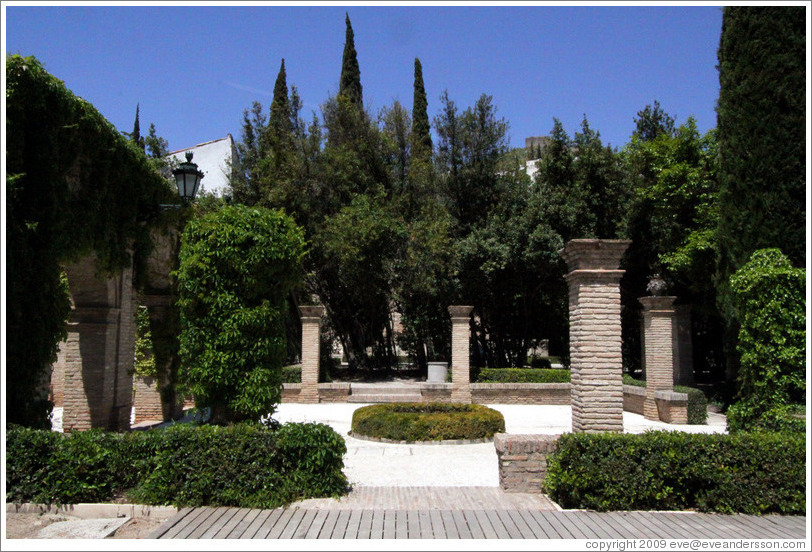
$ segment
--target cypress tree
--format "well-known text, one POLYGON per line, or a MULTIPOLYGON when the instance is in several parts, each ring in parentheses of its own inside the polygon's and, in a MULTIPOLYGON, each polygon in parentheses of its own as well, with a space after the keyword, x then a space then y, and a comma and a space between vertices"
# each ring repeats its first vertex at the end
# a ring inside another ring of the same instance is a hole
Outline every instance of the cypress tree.
POLYGON ((277 134, 285 134, 291 131, 290 107, 288 96, 288 90, 286 82, 286 75, 284 57, 281 62, 281 66, 275 84, 273 98, 270 109, 269 121, 269 125, 277 134))
POLYGON ((363 106, 362 97, 362 87, 360 77, 360 70, 354 43, 354 34, 348 14, 346 14, 346 31, 339 90, 339 94, 347 97, 351 102, 359 107, 363 106))
POLYGON ((433 146, 430 134, 430 125, 427 110, 427 101, 422 72, 422 66, 419 59, 415 57, 414 68, 414 94, 412 116, 412 128, 411 137, 413 156, 430 154, 433 146))
POLYGON ((140 102, 137 106, 136 113, 133 130, 130 136, 131 140, 141 149, 144 150, 144 142, 141 137, 140 132, 140 124, 139 120, 140 102))
MULTIPOLYGON (((805 265, 805 45, 805 16, 803 7, 736 7, 724 8, 719 53, 720 95, 717 110, 719 162, 719 284, 724 292, 731 274, 744 264, 754 250, 778 246, 798 268, 805 265)), ((723 307, 729 300, 723 296, 723 307)))

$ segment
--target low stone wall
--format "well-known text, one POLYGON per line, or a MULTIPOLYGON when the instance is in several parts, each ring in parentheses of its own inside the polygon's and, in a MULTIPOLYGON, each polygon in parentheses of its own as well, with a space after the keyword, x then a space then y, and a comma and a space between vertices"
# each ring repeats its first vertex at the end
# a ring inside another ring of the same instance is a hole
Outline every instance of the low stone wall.
MULTIPOLYGON (((659 420, 666 423, 677 424, 687 424, 688 416, 687 410, 688 396, 686 393, 679 393, 671 391, 659 391, 655 393, 655 399, 658 411, 659 420)), ((643 415, 644 411, 644 402, 647 388, 629 385, 623 385, 624 396, 623 405, 624 410, 637 414, 643 415)))
POLYGON ((158 388, 157 378, 151 377, 135 376, 133 383, 134 388, 133 407, 135 412, 133 424, 137 424, 147 421, 163 421, 163 412, 161 398, 158 388))
POLYGON ((471 385, 472 401, 479 404, 514 404, 547 405, 570 405, 571 384, 567 383, 476 383, 471 385))
POLYGON ((647 388, 630 385, 623 385, 623 410, 636 414, 643 415, 644 407, 644 402, 647 388))
POLYGON ((319 398, 319 402, 326 403, 335 403, 348 402, 348 398, 351 392, 351 383, 320 383, 318 386, 319 398))
POLYGON ((547 469, 547 455, 555 450, 557 441, 560 435, 528 435, 499 433, 494 436, 494 443, 498 458, 500 487, 507 492, 542 493, 542 487, 547 469))
MULTIPOLYGON (((328 403, 338 403, 347 402, 351 391, 351 383, 318 383, 319 402, 328 403)), ((286 403, 295 403, 300 402, 299 398, 301 390, 301 383, 284 383, 282 393, 281 402, 286 403)))
POLYGON ((453 383, 420 383, 420 391, 422 396, 422 400, 426 402, 451 402, 453 383))
POLYGON ((685 393, 680 393, 672 391, 659 391, 655 393, 655 400, 657 407, 659 419, 664 422, 674 424, 688 424, 688 395, 685 393))

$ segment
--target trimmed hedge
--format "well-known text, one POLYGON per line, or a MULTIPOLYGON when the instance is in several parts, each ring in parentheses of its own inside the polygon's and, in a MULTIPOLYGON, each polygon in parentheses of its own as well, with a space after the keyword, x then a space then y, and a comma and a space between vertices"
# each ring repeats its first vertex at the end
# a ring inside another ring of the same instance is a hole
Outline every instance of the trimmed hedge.
POLYGON ((707 512, 759 514, 773 513, 803 515, 806 511, 805 476, 805 438, 801 435, 759 432, 733 435, 651 431, 641 434, 565 434, 558 440, 557 449, 549 458, 544 491, 564 508, 591 509, 600 511, 621 510, 674 510, 695 509, 707 512))
MULTIPOLYGON (((301 383, 301 364, 285 366, 282 369, 282 383, 301 383)), ((330 383, 332 380, 328 369, 323 363, 320 365, 319 378, 319 383, 330 383)))
POLYGON ((570 383, 570 371, 566 369, 553 369, 515 368, 481 368, 476 379, 476 383, 570 383))
POLYGON ((129 500, 142 504, 186 506, 232 506, 252 508, 275 508, 299 499, 341 495, 345 490, 347 482, 342 470, 346 445, 340 435, 324 424, 287 424, 274 431, 258 424, 244 423, 227 426, 199 426, 179 424, 167 428, 121 434, 96 430, 71 434, 11 427, 7 434, 7 502, 26 502, 66 504, 82 502, 108 502, 124 496, 129 500))
POLYGON ((395 403, 365 406, 354 411, 351 428, 352 434, 407 442, 490 438, 496 433, 505 431, 504 418, 500 412, 478 404, 414 403, 395 403))
MULTIPOLYGON (((707 423, 707 399, 705 395, 701 390, 691 387, 674 385, 674 391, 680 393, 684 393, 688 395, 687 413, 687 423, 693 425, 703 425, 707 423)), ((623 384, 646 388, 646 383, 644 380, 638 380, 627 374, 623 374, 623 384)))

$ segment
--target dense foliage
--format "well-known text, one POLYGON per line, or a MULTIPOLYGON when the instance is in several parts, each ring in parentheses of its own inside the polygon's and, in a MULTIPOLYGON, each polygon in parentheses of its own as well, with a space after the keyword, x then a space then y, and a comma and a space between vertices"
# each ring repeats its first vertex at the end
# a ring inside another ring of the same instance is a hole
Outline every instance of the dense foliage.
POLYGON ((181 328, 180 339, 181 379, 201 407, 211 407, 213 422, 254 419, 273 412, 281 397, 281 368, 285 362, 286 346, 283 323, 289 291, 301 282, 301 262, 306 249, 301 229, 283 212, 235 204, 192 220, 184 230, 177 277, 178 281, 181 328))
POLYGON ((806 61, 807 35, 803 9, 799 7, 730 6, 724 9, 722 33, 718 52, 720 88, 718 107, 719 169, 719 285, 726 286, 728 278, 747 261, 754 250, 775 246, 782 250, 796 267, 804 266, 806 257, 806 155, 804 147, 806 132, 806 61))
POLYGON ((50 365, 55 361, 58 342, 66 336, 66 322, 70 307, 61 265, 94 253, 101 274, 110 274, 134 263, 136 282, 150 247, 150 224, 156 222, 159 204, 177 201, 177 196, 134 143, 127 140, 86 101, 74 95, 62 82, 50 75, 36 58, 14 55, 6 57, 6 115, 7 279, 6 334, 7 386, 15 392, 7 394, 8 422, 48 428, 50 405, 42 391, 47 385, 50 365))
POLYGON ((544 369, 522 368, 484 368, 479 371, 476 381, 478 383, 570 383, 570 371, 566 369, 544 369))
POLYGON ((733 431, 751 429, 805 429, 804 420, 795 418, 796 408, 806 402, 806 304, 804 300, 806 285, 806 270, 794 268, 789 259, 776 249, 757 250, 747 263, 732 276, 730 285, 740 325, 738 347, 741 361, 738 378, 739 390, 738 402, 727 411, 729 429, 733 431))
POLYGON ((26 502, 66 504, 113 501, 122 497, 141 504, 169 504, 177 506, 234 506, 252 508, 275 508, 300 499, 341 495, 346 491, 346 478, 342 472, 346 446, 343 439, 329 427, 321 424, 287 424, 275 431, 256 424, 238 424, 226 427, 178 425, 167 428, 122 434, 108 433, 95 430, 72 434, 12 427, 7 432, 7 502, 26 502))
POLYGON ((505 431, 504 418, 500 412, 481 405, 470 404, 422 403, 394 403, 362 407, 354 411, 351 426, 352 435, 408 442, 450 440, 467 440, 489 438, 496 433, 505 431))
POLYGON ((675 510, 696 509, 709 512, 759 514, 775 513, 801 515, 806 513, 806 447, 803 435, 764 433, 735 435, 670 432, 648 432, 643 434, 565 434, 559 438, 556 451, 549 457, 545 486, 552 499, 565 508, 581 508, 601 511, 622 510, 675 510))

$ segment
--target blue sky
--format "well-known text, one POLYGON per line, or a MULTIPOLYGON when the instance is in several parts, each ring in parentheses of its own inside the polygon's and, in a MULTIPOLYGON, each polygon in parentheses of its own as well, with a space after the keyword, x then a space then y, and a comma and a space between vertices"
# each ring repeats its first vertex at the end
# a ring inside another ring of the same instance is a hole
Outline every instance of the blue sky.
POLYGON ((288 85, 296 85, 305 103, 305 119, 337 90, 345 33, 344 14, 348 12, 353 25, 366 107, 375 112, 397 99, 411 110, 414 57, 421 58, 431 119, 440 112, 440 95, 445 89, 461 109, 473 104, 482 93, 492 95, 499 114, 510 123, 510 145, 523 146, 525 137, 549 134, 556 116, 571 136, 579 129, 584 113, 605 142, 620 148, 629 141, 636 113, 655 100, 681 124, 693 114, 702 133, 716 126, 715 106, 719 88, 716 56, 723 17, 718 5, 550 6, 375 6, 363 5, 297 6, 162 6, 17 6, 5 4, 5 53, 35 56, 73 92, 91 102, 118 130, 131 131, 136 104, 140 103, 142 134, 153 121, 172 151, 231 134, 239 141, 243 110, 260 100, 267 112, 281 59, 285 57, 288 85))

